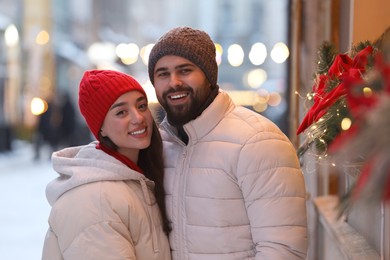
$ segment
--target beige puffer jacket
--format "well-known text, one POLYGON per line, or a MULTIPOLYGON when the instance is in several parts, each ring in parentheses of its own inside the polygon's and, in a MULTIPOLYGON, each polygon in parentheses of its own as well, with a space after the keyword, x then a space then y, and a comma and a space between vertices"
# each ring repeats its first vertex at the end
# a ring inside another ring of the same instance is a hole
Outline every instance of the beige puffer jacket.
POLYGON ((87 146, 68 148, 53 154, 53 167, 61 175, 48 185, 46 191, 49 202, 52 206, 49 222, 49 229, 45 240, 42 259, 46 260, 67 259, 73 260, 122 259, 152 260, 170 259, 170 250, 168 240, 162 229, 162 225, 158 207, 155 201, 152 191, 154 183, 146 178, 141 174, 129 168, 113 157, 95 148, 96 143, 92 143, 87 146))
POLYGON ((228 95, 221 91, 213 102, 198 118, 183 126, 189 137, 189 142, 187 146, 176 137, 175 129, 170 126, 166 120, 162 123, 166 169, 165 174, 165 181, 167 196, 168 217, 173 224, 173 230, 170 235, 173 260, 210 260, 221 259, 225 260, 252 259, 288 260, 305 258, 307 247, 307 229, 305 191, 305 185, 296 152, 290 141, 271 121, 256 113, 242 107, 236 107, 228 95))

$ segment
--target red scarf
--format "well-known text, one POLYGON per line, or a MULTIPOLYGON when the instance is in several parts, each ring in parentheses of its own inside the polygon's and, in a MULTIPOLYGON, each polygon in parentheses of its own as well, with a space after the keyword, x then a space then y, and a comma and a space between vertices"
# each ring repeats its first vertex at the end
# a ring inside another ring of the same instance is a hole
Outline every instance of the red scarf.
POLYGON ((123 163, 130 168, 142 174, 143 174, 143 172, 141 168, 131 160, 125 156, 114 150, 108 147, 103 145, 100 143, 99 142, 96 146, 96 148, 101 150, 117 159, 123 163))

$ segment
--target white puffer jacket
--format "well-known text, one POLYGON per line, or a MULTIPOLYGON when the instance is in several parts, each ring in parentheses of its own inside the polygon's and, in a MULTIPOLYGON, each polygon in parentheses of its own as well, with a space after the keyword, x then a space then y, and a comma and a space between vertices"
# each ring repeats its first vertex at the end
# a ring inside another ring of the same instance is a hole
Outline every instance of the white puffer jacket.
POLYGON ((54 168, 59 174, 58 178, 49 183, 46 190, 47 198, 52 207, 49 219, 49 227, 44 245, 42 259, 47 260, 67 259, 72 260, 108 260, 112 259, 153 260, 171 260, 168 238, 163 232, 161 219, 158 207, 153 194, 154 183, 146 178, 143 174, 131 169, 115 158, 96 148, 96 142, 84 146, 67 148, 53 154, 52 159, 54 168))
POLYGON ((167 196, 168 217, 172 223, 173 230, 169 236, 173 259, 178 260, 208 259, 212 260, 255 259, 268 259, 272 260, 285 259, 304 259, 307 251, 307 228, 304 180, 295 150, 288 138, 269 120, 258 114, 242 107, 236 107, 229 96, 221 90, 213 103, 196 119, 183 126, 189 137, 189 142, 187 146, 176 136, 175 129, 164 120, 161 131, 163 136, 166 168, 165 181, 167 196))

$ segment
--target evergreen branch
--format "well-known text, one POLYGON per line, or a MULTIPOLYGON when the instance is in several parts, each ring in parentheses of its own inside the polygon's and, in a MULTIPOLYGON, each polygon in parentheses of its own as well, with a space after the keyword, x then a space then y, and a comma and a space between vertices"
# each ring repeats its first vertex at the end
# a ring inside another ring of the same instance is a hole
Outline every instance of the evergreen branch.
POLYGON ((337 51, 335 47, 332 43, 328 42, 324 42, 320 47, 318 52, 317 71, 318 74, 323 74, 327 73, 335 58, 337 54, 337 51))

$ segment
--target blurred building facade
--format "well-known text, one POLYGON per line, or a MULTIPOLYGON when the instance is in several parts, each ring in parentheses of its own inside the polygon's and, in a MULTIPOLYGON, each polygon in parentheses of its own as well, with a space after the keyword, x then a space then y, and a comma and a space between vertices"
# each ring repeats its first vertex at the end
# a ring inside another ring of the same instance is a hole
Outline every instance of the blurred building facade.
POLYGON ((22 18, 13 16, 17 11, 19 6, 16 2, 15 4, 2 6, 0 14, 0 151, 9 151, 11 148, 11 124, 16 121, 19 116, 16 111, 11 109, 10 103, 16 99, 15 97, 19 91, 20 85, 18 81, 20 79, 19 75, 20 71, 17 66, 17 57, 19 53, 18 48, 19 44, 17 38, 12 42, 9 41, 9 27, 12 23, 16 24, 14 28, 22 23, 22 18), (10 17, 16 18, 14 20, 10 17))
MULTIPOLYGON (((288 131, 287 113, 288 109, 288 50, 283 62, 275 62, 271 57, 271 52, 277 42, 288 46, 288 1, 245 0, 241 1, 223 0, 216 1, 198 0, 185 1, 119 0, 110 1, 98 0, 36 0, 0 0, 0 17, 4 17, 7 21, 1 23, 3 36, 8 25, 14 25, 19 35, 19 41, 12 54, 11 47, 3 46, 2 58, 0 104, 3 110, 0 116, 0 124, 11 126, 18 137, 29 138, 31 130, 36 126, 37 116, 31 112, 31 101, 35 97, 48 101, 57 100, 63 93, 69 93, 74 104, 77 104, 78 83, 85 70, 96 68, 116 69, 132 74, 149 90, 148 94, 153 95, 153 89, 148 80, 147 67, 142 57, 147 57, 148 47, 170 28, 178 26, 191 26, 207 31, 215 42, 221 47, 219 84, 221 88, 231 92, 236 102, 265 115, 278 124, 284 132, 288 131), (115 54, 115 48, 120 44, 134 44, 140 53, 132 61, 121 59, 115 54), (262 60, 254 64, 248 55, 256 42, 266 48, 262 60), (229 47, 236 46, 236 54, 229 47), (237 56, 234 64, 233 58, 237 56)), ((78 117, 78 121, 81 125, 83 121, 78 117)))

